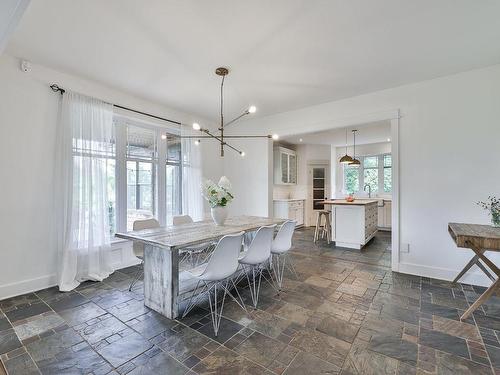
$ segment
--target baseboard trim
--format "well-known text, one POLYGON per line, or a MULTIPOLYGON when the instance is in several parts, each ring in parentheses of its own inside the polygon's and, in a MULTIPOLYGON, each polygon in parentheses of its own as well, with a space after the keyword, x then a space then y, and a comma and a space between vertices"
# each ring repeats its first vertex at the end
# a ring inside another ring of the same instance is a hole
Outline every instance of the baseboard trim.
MULTIPOLYGON (((399 267, 398 272, 408 274, 432 278, 449 281, 453 281, 461 270, 455 270, 444 268, 421 265, 409 263, 399 263, 399 267)), ((487 287, 491 285, 491 281, 477 266, 473 266, 470 271, 465 274, 460 280, 459 282, 474 285, 483 286, 487 287)))
MULTIPOLYGON (((0 287, 0 300, 1 300, 28 293, 35 292, 39 290, 49 288, 57 285, 57 276, 58 275, 54 274, 26 280, 18 282, 2 285, 0 287)), ((135 257, 133 258, 129 258, 124 262, 113 265, 116 271, 117 270, 139 264, 141 261, 135 257)))
POLYGON ((47 288, 57 285, 57 278, 56 274, 30 279, 18 282, 2 285, 0 287, 0 300, 28 293, 47 288))

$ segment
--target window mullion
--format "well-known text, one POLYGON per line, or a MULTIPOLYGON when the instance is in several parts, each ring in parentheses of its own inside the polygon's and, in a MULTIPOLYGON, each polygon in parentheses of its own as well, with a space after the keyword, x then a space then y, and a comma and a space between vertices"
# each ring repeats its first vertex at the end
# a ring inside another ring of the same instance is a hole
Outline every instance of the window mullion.
POLYGON ((157 212, 157 218, 161 226, 165 226, 166 224, 167 209, 166 196, 166 171, 167 149, 167 141, 162 139, 161 132, 158 128, 156 137, 157 141, 157 148, 158 152, 157 159, 158 160, 156 168, 157 172, 157 212))
POLYGON ((126 126, 119 124, 115 126, 116 142, 116 168, 115 172, 116 184, 116 228, 117 232, 127 232, 127 178, 126 155, 126 139, 127 135, 126 130, 126 126))

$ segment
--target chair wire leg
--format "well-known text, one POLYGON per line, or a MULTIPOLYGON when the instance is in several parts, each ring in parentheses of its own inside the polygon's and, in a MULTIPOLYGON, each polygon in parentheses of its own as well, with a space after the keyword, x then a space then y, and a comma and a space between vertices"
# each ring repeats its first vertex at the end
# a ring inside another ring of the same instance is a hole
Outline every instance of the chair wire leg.
POLYGON ((233 279, 231 279, 231 282, 235 290, 237 295, 240 302, 238 302, 234 296, 228 291, 228 293, 237 304, 247 313, 248 313, 242 298, 240 294, 236 285, 235 284, 233 279), (241 305, 240 303, 241 301, 241 305))
POLYGON ((198 292, 199 286, 201 282, 202 281, 198 281, 197 284, 190 297, 187 305, 182 316, 183 319, 192 309, 195 305, 196 303, 206 291, 204 289, 207 287, 204 285, 201 292, 198 292), (195 300, 193 302, 193 298, 196 296, 195 300))
POLYGON ((136 273, 132 282, 129 287, 129 291, 131 291, 133 287, 137 282, 143 273, 145 271, 143 270, 144 264, 144 260, 142 260, 139 268, 136 273))
POLYGON ((294 276, 296 280, 299 280, 299 278, 294 266, 293 262, 289 254, 286 254, 286 257, 288 257, 288 262, 287 267, 294 276))

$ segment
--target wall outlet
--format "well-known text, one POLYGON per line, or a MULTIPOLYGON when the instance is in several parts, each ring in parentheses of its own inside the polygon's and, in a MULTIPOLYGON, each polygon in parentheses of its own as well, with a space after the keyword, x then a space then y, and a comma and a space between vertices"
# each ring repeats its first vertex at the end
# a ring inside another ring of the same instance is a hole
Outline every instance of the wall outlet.
POLYGON ((400 249, 400 253, 409 253, 410 249, 410 245, 407 243, 402 243, 400 249))

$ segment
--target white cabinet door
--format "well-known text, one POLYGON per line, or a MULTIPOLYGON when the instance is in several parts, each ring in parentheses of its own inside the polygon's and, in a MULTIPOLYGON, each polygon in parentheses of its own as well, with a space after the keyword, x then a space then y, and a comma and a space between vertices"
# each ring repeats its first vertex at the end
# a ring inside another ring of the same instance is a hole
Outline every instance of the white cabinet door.
POLYGON ((377 207, 378 213, 378 227, 382 228, 385 227, 385 207, 381 206, 383 207, 377 207))
POLYGON ((384 207, 384 217, 385 227, 390 228, 392 227, 392 202, 385 202, 384 207))

